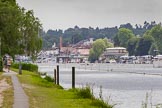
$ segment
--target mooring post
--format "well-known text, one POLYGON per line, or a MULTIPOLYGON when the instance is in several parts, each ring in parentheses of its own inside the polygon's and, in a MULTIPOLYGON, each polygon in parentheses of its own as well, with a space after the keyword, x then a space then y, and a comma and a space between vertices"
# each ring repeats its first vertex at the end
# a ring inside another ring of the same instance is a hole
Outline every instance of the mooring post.
POLYGON ((75 67, 72 67, 72 88, 75 88, 75 67))
POLYGON ((59 65, 57 65, 57 79, 56 77, 57 81, 57 85, 59 85, 59 65))
POLYGON ((54 69, 54 82, 56 85, 56 69, 54 69))

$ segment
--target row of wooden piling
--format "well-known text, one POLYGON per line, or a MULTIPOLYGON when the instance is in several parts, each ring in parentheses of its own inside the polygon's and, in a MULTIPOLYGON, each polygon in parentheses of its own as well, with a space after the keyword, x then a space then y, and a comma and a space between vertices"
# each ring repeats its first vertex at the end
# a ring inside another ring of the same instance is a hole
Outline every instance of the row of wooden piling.
MULTIPOLYGON (((59 66, 58 64, 55 70, 54 68, 54 83, 58 85, 59 85, 59 66)), ((72 88, 75 88, 75 67, 72 67, 72 88)))

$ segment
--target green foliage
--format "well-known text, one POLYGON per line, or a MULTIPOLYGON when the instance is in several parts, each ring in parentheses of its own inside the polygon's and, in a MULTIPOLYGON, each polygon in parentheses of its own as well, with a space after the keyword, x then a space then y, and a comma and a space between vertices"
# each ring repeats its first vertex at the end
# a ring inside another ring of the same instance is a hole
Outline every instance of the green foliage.
POLYGON ((144 55, 148 55, 151 47, 154 42, 154 38, 150 35, 149 35, 147 31, 142 38, 140 38, 137 44, 136 53, 136 55, 140 55, 140 56, 144 55))
MULTIPOLYGON (((59 37, 62 36, 63 36, 63 45, 66 46, 70 44, 73 44, 73 42, 80 41, 83 39, 95 38, 93 39, 95 40, 100 38, 104 38, 106 37, 114 40, 114 35, 115 37, 119 30, 119 29, 124 28, 132 30, 135 35, 143 36, 144 33, 148 30, 149 30, 156 25, 157 25, 156 22, 152 22, 150 23, 146 21, 145 20, 143 27, 142 25, 136 24, 135 28, 129 23, 125 24, 121 24, 119 28, 117 27, 118 26, 109 28, 107 27, 102 29, 98 27, 96 28, 88 27, 90 28, 80 28, 77 26, 76 26, 73 28, 69 28, 63 32, 61 31, 63 30, 48 30, 47 32, 43 32, 43 48, 46 49, 51 48, 54 42, 58 45, 57 46, 59 45, 59 37), (80 36, 76 41, 72 41, 72 37, 75 36, 80 36)), ((117 41, 114 41, 115 43, 114 45, 116 46, 120 46, 116 44, 117 41)))
POLYGON ((102 99, 98 99, 94 97, 93 92, 92 94, 91 90, 89 86, 85 87, 76 89, 71 89, 68 91, 72 91, 76 94, 76 98, 79 99, 83 99, 81 98, 86 99, 91 99, 92 103, 91 101, 91 105, 99 108, 113 108, 113 106, 108 104, 109 103, 104 102, 102 99))
MULTIPOLYGON (((22 70, 26 70, 34 72, 38 72, 38 66, 33 64, 28 63, 30 64, 25 63, 21 63, 22 67, 22 70)), ((11 67, 18 69, 19 69, 19 63, 13 63, 11 67)))
POLYGON ((6 54, 6 53, 12 56, 12 57, 16 54, 25 54, 33 56, 31 57, 36 56, 36 55, 40 50, 42 46, 42 41, 40 37, 38 36, 38 32, 41 27, 41 25, 38 18, 35 18, 34 15, 33 11, 27 11, 23 8, 20 8, 16 3, 14 0, 2 0, 4 1, 0 1, 0 33, 1 41, 2 55, 6 54))
POLYGON ((113 108, 113 106, 106 103, 102 100, 98 99, 94 99, 96 100, 93 100, 91 104, 94 106, 97 106, 99 108, 113 108))
POLYGON ((106 48, 110 48, 114 47, 113 43, 109 42, 107 38, 104 38, 103 40, 105 43, 106 48))
POLYGON ((8 2, 14 4, 16 4, 16 0, 0 0, 2 2, 8 2))
POLYGON ((89 56, 88 60, 91 62, 96 62, 94 61, 98 59, 98 58, 92 48, 91 47, 89 56))
POLYGON ((91 91, 90 87, 86 87, 84 88, 84 87, 79 89, 75 89, 75 92, 77 96, 77 98, 82 98, 93 99, 94 97, 92 93, 91 92, 91 91))
POLYGON ((103 39, 98 39, 93 43, 92 48, 90 51, 89 59, 91 62, 95 62, 93 61, 98 60, 100 55, 102 54, 106 47, 105 42, 103 39))
POLYGON ((72 36, 71 41, 72 44, 75 44, 84 39, 82 35, 78 34, 76 34, 72 36))
POLYGON ((134 37, 135 37, 132 31, 128 29, 124 28, 120 28, 122 29, 119 29, 119 31, 117 35, 120 45, 121 46, 127 48, 128 44, 128 40, 134 37))
POLYGON ((118 35, 116 34, 113 39, 114 43, 115 48, 116 47, 120 46, 120 42, 119 41, 118 35))
POLYGON ((149 56, 150 55, 156 56, 155 51, 155 50, 159 49, 158 48, 155 42, 153 43, 152 44, 150 48, 148 54, 149 52, 149 56))
POLYGON ((45 79, 49 82, 54 82, 54 78, 51 77, 46 75, 44 79, 45 79))
POLYGON ((156 43, 158 49, 155 50, 159 50, 160 53, 162 53, 162 29, 161 25, 158 25, 154 27, 150 30, 149 35, 150 35, 155 39, 155 43, 156 43))
POLYGON ((1 73, 3 69, 3 65, 2 58, 0 55, 0 71, 1 73))
POLYGON ((59 89, 57 85, 55 85, 51 82, 48 82, 47 80, 40 78, 41 77, 37 74, 32 72, 26 71, 23 70, 23 74, 22 75, 18 75, 20 82, 28 86, 23 86, 28 89, 24 90, 26 91, 29 97, 30 101, 30 103, 29 103, 31 108, 100 108, 100 105, 99 107, 92 104, 93 101, 91 99, 77 98, 76 97, 76 93, 72 91, 68 90, 59 89))
POLYGON ((92 100, 91 105, 95 106, 99 108, 113 108, 113 106, 108 104, 109 103, 105 103, 102 99, 96 99, 91 91, 90 87, 88 86, 86 87, 85 87, 77 89, 72 89, 75 93, 77 97, 77 98, 81 99, 79 98, 90 99, 92 100))
POLYGON ((66 46, 70 44, 76 43, 83 40, 84 39, 95 38, 93 39, 104 38, 106 37, 112 39, 112 37, 116 34, 118 30, 117 27, 108 28, 100 29, 98 27, 95 29, 91 27, 87 28, 80 28, 76 26, 73 28, 68 28, 68 29, 64 31, 64 33, 60 30, 48 30, 47 33, 43 34, 44 35, 43 38, 43 48, 46 49, 51 48, 54 42, 58 45, 57 46, 59 45, 59 37, 62 36, 63 36, 63 46, 66 46))
POLYGON ((127 51, 128 51, 130 56, 134 55, 135 54, 135 50, 137 45, 138 39, 137 37, 134 37, 128 40, 128 44, 127 51))

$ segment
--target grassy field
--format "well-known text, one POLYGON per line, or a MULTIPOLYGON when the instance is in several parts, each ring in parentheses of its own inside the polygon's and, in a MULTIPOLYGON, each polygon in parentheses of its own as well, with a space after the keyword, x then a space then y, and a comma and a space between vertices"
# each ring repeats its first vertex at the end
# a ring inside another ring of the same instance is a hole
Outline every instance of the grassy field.
POLYGON ((0 80, 5 79, 6 81, 11 87, 2 92, 2 94, 4 98, 3 99, 2 108, 12 108, 13 102, 13 97, 14 99, 13 94, 13 89, 12 84, 11 77, 7 76, 2 76, 2 72, 0 72, 0 80))
MULTIPOLYGON (((22 75, 18 75, 20 81, 23 85, 23 88, 24 86, 26 92, 29 97, 30 101, 30 108, 113 108, 110 106, 103 107, 101 106, 96 106, 94 103, 93 105, 94 100, 86 98, 78 98, 76 93, 72 90, 66 90, 60 89, 62 88, 58 86, 53 84, 52 82, 48 82, 48 81, 39 77, 40 76, 32 72, 26 71, 21 72, 23 73, 22 75)), ((15 71, 17 71, 16 69, 15 71)))

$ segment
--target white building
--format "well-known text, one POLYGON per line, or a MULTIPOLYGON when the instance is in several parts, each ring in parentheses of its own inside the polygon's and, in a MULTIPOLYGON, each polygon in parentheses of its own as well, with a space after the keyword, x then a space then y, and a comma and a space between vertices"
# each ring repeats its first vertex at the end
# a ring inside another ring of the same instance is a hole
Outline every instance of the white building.
POLYGON ((106 48, 106 52, 105 50, 104 53, 102 55, 102 61, 107 62, 111 60, 111 59, 115 59, 115 60, 120 58, 122 56, 127 56, 128 54, 128 50, 127 52, 126 48, 122 47, 116 47, 112 48, 106 48))

